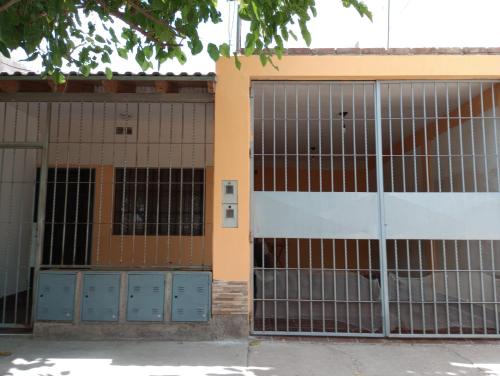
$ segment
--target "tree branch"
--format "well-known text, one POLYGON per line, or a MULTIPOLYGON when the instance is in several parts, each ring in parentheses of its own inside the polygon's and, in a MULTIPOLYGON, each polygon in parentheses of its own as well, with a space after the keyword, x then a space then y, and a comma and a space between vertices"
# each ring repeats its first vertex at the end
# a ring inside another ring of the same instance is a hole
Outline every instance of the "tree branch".
POLYGON ((132 0, 127 2, 129 5, 145 17, 151 21, 155 23, 160 26, 165 27, 171 30, 174 35, 180 37, 179 32, 179 31, 167 23, 163 22, 159 19, 146 11, 140 6, 135 3, 134 0, 132 0))
POLYGON ((111 15, 117 18, 127 24, 131 28, 135 30, 140 33, 147 38, 148 38, 163 46, 163 47, 168 46, 177 47, 182 46, 179 44, 173 44, 161 41, 156 36, 154 32, 150 32, 141 28, 136 24, 130 21, 126 18, 124 13, 110 9, 107 5, 100 0, 95 0, 97 4, 98 4, 111 15))
POLYGON ((21 1, 22 0, 11 0, 9 1, 3 5, 0 6, 0 13, 5 11, 12 6, 21 1))

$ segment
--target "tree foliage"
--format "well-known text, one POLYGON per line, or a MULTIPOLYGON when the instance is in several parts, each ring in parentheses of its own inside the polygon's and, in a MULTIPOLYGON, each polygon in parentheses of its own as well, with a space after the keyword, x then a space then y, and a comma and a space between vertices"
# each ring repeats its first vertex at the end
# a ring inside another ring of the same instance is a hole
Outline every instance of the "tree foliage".
MULTIPOLYGON (((56 82, 64 82, 63 67, 71 67, 86 76, 102 63, 105 67, 108 78, 112 76, 111 56, 114 51, 125 60, 132 54, 143 71, 153 67, 153 63, 161 64, 170 59, 176 59, 181 63, 186 62, 185 47, 194 55, 205 52, 215 61, 221 56, 229 57, 231 53, 228 43, 217 44, 213 41, 202 41, 198 26, 203 23, 222 23, 222 17, 217 8, 217 0, 0 0, 0 53, 9 58, 13 50, 20 48, 26 53, 27 61, 41 59, 45 75, 53 77, 56 82), (116 20, 121 20, 126 26, 117 28, 116 20)), ((310 19, 316 15, 315 0, 239 0, 239 17, 249 25, 249 31, 244 38, 244 55, 258 54, 263 64, 272 63, 272 52, 279 57, 283 54, 285 42, 292 38, 297 40, 296 29, 308 46, 311 42, 311 36, 307 26, 310 19)), ((340 0, 345 7, 353 7, 363 16, 371 17, 370 11, 361 0, 340 0)), ((235 53, 236 66, 241 65, 235 53)), ((211 36, 203 36, 203 40, 211 40, 211 36)))

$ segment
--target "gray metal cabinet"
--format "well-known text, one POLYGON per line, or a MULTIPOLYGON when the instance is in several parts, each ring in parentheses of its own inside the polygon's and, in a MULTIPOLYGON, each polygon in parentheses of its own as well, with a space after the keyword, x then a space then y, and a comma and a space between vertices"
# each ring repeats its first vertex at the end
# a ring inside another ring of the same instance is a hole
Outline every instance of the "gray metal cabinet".
POLYGON ((37 320, 58 321, 72 321, 74 316, 75 291, 76 281, 76 272, 54 272, 44 271, 40 272, 39 279, 36 316, 37 320))
POLYGON ((82 321, 117 321, 119 314, 120 288, 120 273, 98 273, 86 272, 83 276, 82 302, 81 317, 82 321))
POLYGON ((138 273, 128 273, 128 288, 127 311, 127 321, 163 321, 164 311, 165 274, 161 273, 138 272, 138 273))
POLYGON ((197 321, 208 321, 210 317, 211 287, 211 277, 210 273, 198 272, 173 272, 172 297, 172 321, 190 322, 197 321))

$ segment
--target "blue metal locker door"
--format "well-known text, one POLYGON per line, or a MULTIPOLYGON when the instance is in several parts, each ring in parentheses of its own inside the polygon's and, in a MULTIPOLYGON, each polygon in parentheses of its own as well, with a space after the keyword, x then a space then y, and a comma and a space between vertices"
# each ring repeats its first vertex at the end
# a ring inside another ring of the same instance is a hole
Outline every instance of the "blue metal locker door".
POLYGON ((37 314, 36 316, 38 320, 57 321, 72 321, 74 316, 74 304, 76 280, 76 273, 72 272, 41 272, 39 278, 39 289, 37 305, 37 314))
POLYGON ((82 296, 82 309, 81 313, 82 321, 117 321, 119 316, 120 284, 120 273, 85 273, 84 276, 82 296))
POLYGON ((146 272, 142 273, 129 273, 128 282, 127 321, 163 321, 164 313, 164 307, 165 275, 162 273, 151 273, 146 272))
POLYGON ((182 273, 178 272, 173 274, 172 318, 172 321, 183 321, 185 322, 208 321, 210 316, 210 273, 200 273, 190 272, 182 273))

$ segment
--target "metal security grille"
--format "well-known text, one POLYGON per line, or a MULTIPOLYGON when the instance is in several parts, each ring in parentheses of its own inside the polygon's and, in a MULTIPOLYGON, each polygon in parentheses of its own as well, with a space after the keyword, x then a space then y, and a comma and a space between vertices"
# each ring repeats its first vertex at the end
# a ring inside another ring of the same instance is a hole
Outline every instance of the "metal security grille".
POLYGON ((31 305, 33 294, 33 279, 36 263, 37 228, 36 223, 36 186, 37 166, 41 166, 44 156, 44 141, 43 134, 45 133, 48 113, 46 104, 25 102, 27 103, 0 103, 0 260, 0 328, 13 328, 29 326, 31 322, 31 305))
POLYGON ((56 177, 49 185, 46 217, 56 219, 47 226, 43 254, 59 252, 70 257, 44 257, 43 267, 80 267, 84 265, 108 268, 130 267, 135 268, 186 268, 211 269, 211 225, 207 210, 211 204, 213 131, 213 104, 200 102, 190 103, 80 103, 54 103, 54 119, 51 124, 49 151, 49 176, 56 177))
POLYGON ((253 166, 254 304, 253 331, 262 334, 479 337, 500 335, 499 317, 500 299, 500 230, 500 164, 498 152, 497 115, 499 108, 500 86, 494 81, 392 81, 382 82, 253 82, 253 166))
POLYGON ((0 104, 0 248, 2 258, 8 261, 1 264, 0 287, 0 326, 15 324, 29 325, 31 321, 31 302, 33 294, 33 282, 39 269, 61 269, 76 268, 112 270, 117 269, 185 269, 210 270, 212 262, 211 240, 212 232, 211 216, 213 181, 213 101, 206 96, 181 96, 174 102, 148 102, 139 95, 96 96, 95 101, 28 102, 25 95, 0 104))
POLYGON ((436 82, 385 82, 380 85, 385 215, 387 244, 389 317, 388 332, 398 336, 476 336, 500 334, 499 318, 500 290, 500 237, 499 224, 500 182, 499 137, 497 113, 499 109, 499 83, 490 81, 440 81, 436 82))
POLYGON ((375 85, 367 82, 350 82, 294 83, 254 83, 253 117, 254 131, 253 161, 254 165, 254 309, 253 331, 261 333, 280 333, 342 335, 382 335, 380 279, 380 255, 377 220, 377 198, 375 124, 375 85), (350 209, 352 216, 348 219, 336 212, 350 209))

